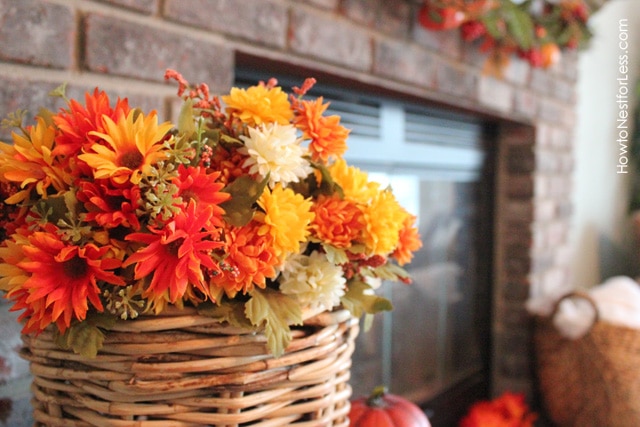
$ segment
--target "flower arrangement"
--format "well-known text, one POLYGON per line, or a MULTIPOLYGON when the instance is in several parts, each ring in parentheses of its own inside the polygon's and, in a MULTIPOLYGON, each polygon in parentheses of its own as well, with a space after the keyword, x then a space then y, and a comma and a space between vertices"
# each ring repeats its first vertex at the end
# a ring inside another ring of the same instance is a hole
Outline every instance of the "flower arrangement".
POLYGON ((499 73, 509 61, 509 57, 514 54, 528 61, 531 66, 545 68, 552 66, 560 60, 562 50, 576 49, 585 46, 593 35, 587 25, 590 17, 606 0, 525 0, 521 1, 507 0, 424 0, 418 13, 418 22, 425 28, 432 30, 459 29, 462 39, 467 42, 478 41, 480 50, 489 53, 487 72, 499 73))
POLYGON ((0 143, 0 174, 3 234, 0 249, 0 287, 20 314, 24 333, 39 333, 53 324, 59 345, 89 356, 96 354, 115 319, 133 319, 142 314, 158 314, 171 307, 195 306, 200 313, 239 326, 264 330, 271 353, 281 355, 290 340, 290 326, 302 323, 305 312, 329 310, 341 304, 358 316, 391 309, 391 303, 373 292, 374 279, 411 281, 402 266, 411 260, 413 252, 421 246, 413 215, 400 206, 390 189, 370 180, 366 172, 347 164, 343 157, 349 131, 340 124, 340 116, 326 116, 327 102, 306 96, 316 81, 310 78, 288 95, 273 79, 245 89, 234 88, 225 96, 212 96, 206 84, 192 86, 176 71, 168 70, 164 78, 178 82, 178 95, 184 100, 177 124, 159 121, 156 111, 145 113, 119 98, 113 106, 106 93, 98 90, 86 94, 84 103, 65 97, 63 86, 52 94, 64 98, 67 106, 56 112, 42 110, 30 126, 24 126, 25 111, 16 112, 2 122, 15 128, 12 144, 0 143))
POLYGON ((533 427, 534 423, 538 415, 530 411, 523 394, 517 393, 505 392, 501 396, 489 401, 479 401, 473 405, 463 419, 459 422, 459 427, 533 427))

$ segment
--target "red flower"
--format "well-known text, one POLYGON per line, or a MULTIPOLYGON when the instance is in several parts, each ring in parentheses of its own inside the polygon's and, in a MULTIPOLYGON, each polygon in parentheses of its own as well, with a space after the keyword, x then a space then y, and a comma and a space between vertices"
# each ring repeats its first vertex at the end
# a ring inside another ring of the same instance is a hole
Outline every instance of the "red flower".
POLYGON ((94 221, 99 225, 106 228, 114 228, 122 226, 136 230, 140 230, 140 223, 136 212, 140 199, 140 188, 137 186, 114 186, 111 180, 103 179, 104 180, 86 181, 81 181, 77 196, 78 200, 83 203, 87 211, 86 218, 87 221, 94 221))
POLYGON ((81 321, 85 319, 88 308, 88 302, 99 311, 104 311, 99 296, 101 292, 97 281, 103 281, 117 285, 124 285, 123 280, 110 271, 120 267, 121 261, 107 256, 111 246, 98 247, 92 243, 81 247, 68 244, 62 241, 55 232, 44 232, 35 232, 28 236, 29 245, 21 247, 26 258, 16 265, 31 275, 22 286, 21 292, 9 293, 10 297, 17 301, 12 310, 26 309, 20 319, 27 319, 24 329, 24 333, 40 331, 49 324, 55 322, 61 332, 65 331, 73 319, 81 321))
POLYGON ((219 231, 208 227, 213 213, 211 208, 198 212, 195 202, 191 201, 185 211, 181 211, 161 229, 149 228, 150 233, 133 233, 125 238, 129 241, 144 243, 143 247, 129 257, 124 263, 125 267, 135 264, 135 278, 140 279, 151 276, 150 283, 143 296, 159 307, 163 306, 165 302, 177 303, 186 293, 190 295, 193 290, 188 288, 190 284, 207 296, 208 288, 205 283, 204 268, 216 271, 219 268, 211 256, 211 251, 223 245, 218 239, 219 231))
POLYGON ((460 421, 460 427, 532 427, 538 415, 530 412, 523 394, 507 392, 492 401, 481 401, 473 405, 466 416, 460 421))
POLYGON ((219 191, 225 186, 217 180, 221 176, 220 172, 215 172, 207 174, 204 168, 200 167, 187 167, 180 165, 178 169, 179 176, 174 179, 173 183, 180 189, 177 195, 181 197, 185 206, 192 200, 196 202, 196 209, 198 217, 205 209, 211 209, 212 213, 211 218, 211 225, 217 227, 221 227, 223 222, 222 217, 224 211, 219 205, 230 198, 230 194, 219 191))
MULTIPOLYGON (((93 94, 85 93, 85 107, 75 100, 69 100, 69 109, 61 111, 52 118, 60 133, 56 137, 56 148, 52 151, 54 155, 69 159, 75 158, 75 156, 99 141, 99 137, 90 133, 97 132, 104 133, 103 116, 109 117, 115 121, 119 115, 127 115, 130 109, 126 99, 122 100, 118 99, 114 108, 111 107, 109 97, 105 92, 101 92, 96 88, 93 94)), ((80 171, 72 167, 82 165, 71 165, 73 170, 80 171)))

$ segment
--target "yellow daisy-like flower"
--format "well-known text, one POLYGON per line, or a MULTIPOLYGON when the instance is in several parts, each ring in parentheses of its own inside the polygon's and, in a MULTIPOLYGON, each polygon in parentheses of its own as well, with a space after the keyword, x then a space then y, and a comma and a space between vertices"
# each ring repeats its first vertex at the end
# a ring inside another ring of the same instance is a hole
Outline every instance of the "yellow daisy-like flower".
POLYGON ((380 184, 376 182, 370 182, 368 178, 368 174, 353 166, 349 166, 344 159, 340 159, 333 164, 329 169, 332 178, 343 190, 345 199, 358 203, 367 204, 380 192, 380 184))
POLYGON ((276 256, 282 260, 292 253, 300 252, 300 244, 305 241, 310 232, 309 227, 315 215, 311 212, 312 202, 288 188, 278 185, 272 190, 266 189, 257 202, 264 212, 256 214, 256 219, 263 224, 258 234, 271 236, 276 256))
POLYGON ((22 190, 10 198, 5 202, 12 204, 28 199, 31 189, 35 188, 38 195, 46 199, 50 188, 54 188, 56 193, 63 191, 68 188, 71 178, 69 174, 64 170, 52 153, 55 137, 55 128, 45 123, 44 118, 38 117, 35 125, 29 128, 28 135, 13 134, 14 145, 0 144, 0 180, 17 183, 21 186, 22 190))
POLYGON ((393 251, 399 243, 400 233, 405 220, 410 214, 399 204, 391 191, 387 190, 381 192, 368 204, 363 207, 366 225, 364 240, 368 253, 375 255, 381 255, 385 256, 393 251))
POLYGON ((262 84, 250 87, 248 89, 232 88, 229 94, 221 97, 227 106, 226 110, 228 114, 232 114, 239 118, 241 121, 249 126, 254 126, 269 123, 277 123, 282 125, 289 124, 294 115, 287 94, 279 87, 272 87, 262 84))
POLYGON ((0 290, 7 292, 20 288, 29 277, 29 274, 17 266, 21 262, 26 258, 22 250, 23 245, 28 245, 29 243, 26 237, 18 235, 12 235, 13 240, 5 240, 6 246, 0 247, 0 258, 3 262, 0 265, 0 290))
POLYGON ((152 112, 146 116, 132 109, 126 117, 123 115, 119 117, 117 123, 107 116, 103 116, 105 133, 91 132, 92 135, 100 137, 105 141, 106 145, 94 144, 91 148, 94 153, 87 153, 77 156, 92 168, 95 179, 111 178, 116 184, 123 184, 128 180, 134 184, 138 184, 144 176, 148 174, 152 166, 168 156, 163 150, 162 140, 172 127, 172 123, 166 122, 159 125, 156 113, 152 112))

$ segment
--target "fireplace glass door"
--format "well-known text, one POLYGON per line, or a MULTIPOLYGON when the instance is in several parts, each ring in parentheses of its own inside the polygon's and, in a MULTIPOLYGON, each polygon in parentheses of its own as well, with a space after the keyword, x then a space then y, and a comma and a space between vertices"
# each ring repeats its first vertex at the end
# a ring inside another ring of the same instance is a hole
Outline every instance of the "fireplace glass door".
MULTIPOLYGON (((491 250, 491 163, 484 124, 476 118, 393 99, 317 84, 309 94, 314 97, 322 96, 331 104, 326 114, 339 114, 343 125, 351 130, 346 157, 348 162, 368 172, 370 177, 392 187, 401 204, 417 217, 423 245, 408 268, 413 284, 383 283, 377 291, 392 300, 394 311, 376 315, 369 330, 360 332, 353 361, 351 382, 355 397, 368 394, 376 385, 386 385, 392 393, 401 395, 417 403, 427 411, 434 427, 453 425, 474 398, 485 397, 489 375, 489 337, 491 250)), ((272 77, 239 72, 236 84, 241 86, 272 77)), ((278 78, 279 84, 286 88, 301 84, 301 79, 278 78)))

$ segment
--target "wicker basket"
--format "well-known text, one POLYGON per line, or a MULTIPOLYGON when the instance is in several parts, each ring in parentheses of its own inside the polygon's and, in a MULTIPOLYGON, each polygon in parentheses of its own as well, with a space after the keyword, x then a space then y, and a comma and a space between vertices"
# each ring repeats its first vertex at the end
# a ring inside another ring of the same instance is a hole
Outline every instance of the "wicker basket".
POLYGON ((542 399, 549 416, 558 426, 593 427, 640 427, 640 331, 608 323, 599 319, 596 304, 587 294, 574 292, 565 296, 558 301, 552 317, 538 317, 536 323, 535 340, 538 380, 542 399), (581 338, 573 340, 562 337, 551 322, 561 301, 567 298, 583 298, 590 302, 596 312, 594 322, 589 332, 581 338))
POLYGON ((120 426, 124 427, 225 426, 348 426, 351 391, 349 384, 351 359, 359 323, 345 310, 321 313, 305 321, 304 326, 294 330, 293 340, 283 356, 275 358, 265 351, 265 336, 220 324, 187 309, 160 316, 122 322, 108 335, 105 345, 96 358, 90 359, 59 349, 52 340, 52 333, 46 331, 36 337, 26 335, 22 356, 31 363, 34 416, 37 426, 120 426))

